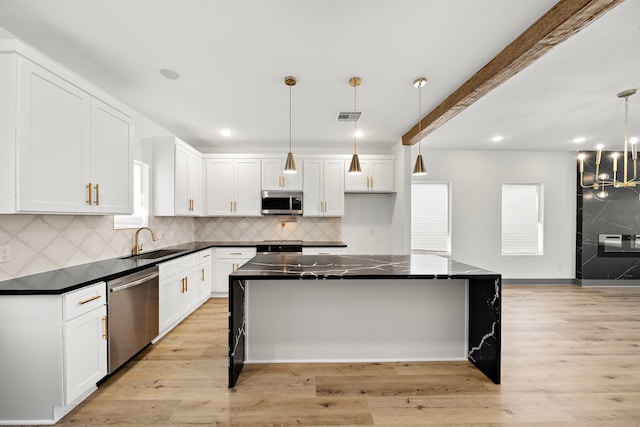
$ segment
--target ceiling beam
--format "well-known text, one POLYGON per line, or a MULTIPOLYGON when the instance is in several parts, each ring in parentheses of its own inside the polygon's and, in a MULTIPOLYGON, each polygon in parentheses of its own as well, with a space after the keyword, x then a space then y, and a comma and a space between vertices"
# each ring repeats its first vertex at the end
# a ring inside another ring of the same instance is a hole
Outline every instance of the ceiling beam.
POLYGON ((570 37, 594 20, 624 1, 622 0, 561 0, 455 91, 404 134, 402 138, 402 145, 413 145, 454 117, 489 92, 532 63, 552 48, 570 37))

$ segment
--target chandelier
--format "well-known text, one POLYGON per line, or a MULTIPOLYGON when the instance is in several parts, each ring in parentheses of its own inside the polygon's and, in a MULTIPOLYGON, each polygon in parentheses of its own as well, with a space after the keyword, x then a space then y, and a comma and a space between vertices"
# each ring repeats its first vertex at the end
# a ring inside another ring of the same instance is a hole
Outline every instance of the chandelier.
POLYGON ((585 153, 580 153, 578 157, 579 161, 579 166, 580 184, 582 188, 599 190, 596 196, 599 198, 605 198, 608 194, 605 190, 606 187, 622 188, 627 187, 635 187, 638 182, 636 165, 637 161, 637 146, 636 142, 629 143, 628 130, 628 98, 637 92, 634 88, 618 93, 617 98, 624 98, 625 106, 624 148, 622 156, 622 180, 618 180, 618 159, 621 153, 615 152, 611 155, 612 159, 612 173, 603 172, 601 168, 602 152, 603 144, 598 144, 595 162, 595 172, 593 176, 593 184, 584 185, 584 161, 587 157, 585 153), (629 151, 631 154, 631 159, 633 162, 633 173, 630 178, 629 151))

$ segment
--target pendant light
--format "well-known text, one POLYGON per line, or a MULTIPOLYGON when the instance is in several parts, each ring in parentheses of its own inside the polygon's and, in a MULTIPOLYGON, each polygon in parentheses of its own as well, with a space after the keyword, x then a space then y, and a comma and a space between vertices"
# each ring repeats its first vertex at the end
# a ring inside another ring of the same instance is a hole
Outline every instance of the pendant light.
POLYGON ((292 116, 291 109, 291 87, 297 84, 297 79, 293 76, 286 76, 284 79, 285 84, 289 87, 289 152, 288 152, 283 172, 286 174, 293 174, 297 173, 297 171, 291 148, 292 144, 291 131, 292 116))
MULTIPOLYGON (((357 120, 354 120, 354 152, 348 172, 351 175, 358 175, 362 173, 362 172, 357 152, 357 120)), ((352 77, 349 81, 350 85, 354 88, 354 116, 357 111, 357 92, 356 88, 361 84, 361 77, 352 77)))
MULTIPOLYGON (((418 135, 419 135, 421 131, 421 88, 426 85, 427 79, 423 77, 416 79, 413 83, 414 87, 418 88, 418 128, 419 126, 418 135)), ((419 153, 416 160, 412 175, 415 176, 423 176, 427 174, 421 153, 421 141, 419 141, 418 144, 419 153)))

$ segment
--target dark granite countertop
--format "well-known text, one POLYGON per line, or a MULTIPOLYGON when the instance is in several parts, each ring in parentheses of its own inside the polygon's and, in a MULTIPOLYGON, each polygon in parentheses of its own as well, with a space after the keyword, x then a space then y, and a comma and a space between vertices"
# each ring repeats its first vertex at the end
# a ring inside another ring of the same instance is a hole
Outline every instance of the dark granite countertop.
POLYGON ((443 257, 431 255, 314 255, 266 254, 258 255, 232 273, 231 277, 241 279, 361 279, 383 278, 398 279, 465 279, 473 277, 500 277, 498 273, 472 266, 443 257))
MULTIPOLYGON (((157 249, 165 249, 178 250, 179 252, 155 259, 134 259, 127 257, 118 257, 40 273, 7 280, 0 282, 0 295, 61 294, 93 284, 97 282, 110 280, 145 269, 169 260, 208 248, 223 247, 254 247, 262 241, 201 241, 161 248, 157 249)), ((302 246, 309 247, 346 247, 345 242, 327 241, 304 241, 302 246)))

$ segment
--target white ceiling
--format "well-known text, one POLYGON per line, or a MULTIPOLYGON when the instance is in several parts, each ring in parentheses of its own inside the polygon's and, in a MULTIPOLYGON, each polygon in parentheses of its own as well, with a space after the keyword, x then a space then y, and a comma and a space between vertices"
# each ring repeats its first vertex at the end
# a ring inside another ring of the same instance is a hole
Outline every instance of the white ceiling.
MULTIPOLYGON (((0 0, 0 26, 99 86, 182 139, 206 152, 225 146, 283 146, 288 145, 288 88, 283 81, 285 75, 295 75, 299 82, 293 89, 293 148, 351 148, 353 125, 335 123, 338 110, 353 110, 353 90, 347 82, 355 74, 364 81, 358 89, 358 109, 364 112, 358 127, 365 133, 358 143, 363 151, 393 145, 417 122, 417 91, 411 84, 416 77, 425 76, 430 80, 423 90, 422 114, 429 112, 557 2, 553 0, 235 0, 0 0), (172 82, 158 75, 159 67, 170 67, 181 73, 182 79, 172 82), (232 129, 232 137, 226 138, 219 133, 222 128, 232 129)), ((628 0, 552 51, 423 140, 423 148, 571 150, 592 148, 595 144, 621 138, 623 118, 622 102, 614 96, 622 90, 640 87, 640 0, 628 0), (579 146, 570 141, 581 134, 589 139, 579 146), (498 132, 506 137, 500 144, 489 141, 498 132)), ((631 121, 640 127, 640 94, 630 101, 631 121)))

